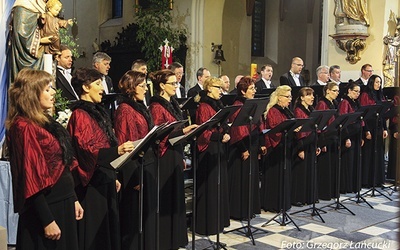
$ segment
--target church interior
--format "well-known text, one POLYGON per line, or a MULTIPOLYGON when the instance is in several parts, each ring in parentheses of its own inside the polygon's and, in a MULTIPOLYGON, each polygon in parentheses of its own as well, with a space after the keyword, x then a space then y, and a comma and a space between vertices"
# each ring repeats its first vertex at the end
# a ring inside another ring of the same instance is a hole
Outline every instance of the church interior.
MULTIPOLYGON (((67 42, 74 50, 73 68, 92 67, 92 59, 95 52, 102 51, 111 56, 109 75, 116 83, 136 59, 147 59, 149 72, 159 70, 161 66, 161 49, 158 55, 147 54, 141 47, 163 47, 167 38, 155 25, 165 27, 175 34, 175 40, 169 41, 172 48, 172 60, 176 59, 185 67, 182 83, 186 91, 197 84, 196 73, 200 67, 208 68, 212 76, 228 75, 231 80, 230 90, 234 89, 234 78, 239 75, 259 77, 262 66, 268 64, 273 68, 272 83, 279 85, 280 76, 288 72, 294 57, 300 57, 304 63, 302 74, 308 87, 317 81, 316 69, 322 65, 339 65, 341 70, 341 82, 355 81, 360 78, 362 65, 372 64, 373 73, 382 77, 388 98, 393 96, 392 89, 400 87, 400 0, 363 0, 353 1, 331 0, 162 0, 168 2, 170 19, 155 18, 145 25, 139 18, 147 8, 151 9, 155 0, 62 0, 62 10, 59 15, 64 19, 72 19, 74 23, 66 31, 67 42), (365 2, 364 16, 355 21, 344 13, 344 2, 365 2), (142 34, 142 40, 138 42, 138 35, 142 34), (140 30, 140 24, 147 28, 140 30)), ((280 217, 274 219, 275 213, 263 212, 251 220, 252 230, 250 234, 239 230, 208 237, 192 236, 188 219, 188 244, 185 249, 215 249, 214 241, 224 242, 223 249, 400 249, 399 238, 400 211, 398 185, 387 184, 378 190, 384 195, 365 195, 366 202, 354 201, 354 194, 341 195, 340 201, 346 208, 331 207, 329 201, 321 201, 316 204, 317 208, 328 206, 317 215, 306 212, 294 213, 305 208, 293 207, 289 212, 291 220, 282 222, 280 217)), ((9 204, 10 194, 10 182, 9 163, 2 158, 0 165, 0 186, 9 193, 4 192, 0 207, 0 250, 15 249, 16 222, 9 204)), ((6 90, 9 84, 5 79, 7 47, 3 35, 8 31, 9 15, 15 0, 0 0, 2 44, 1 48, 0 81, 0 111, 4 111, 7 100, 6 90)), ((224 231, 247 226, 246 221, 231 220, 230 226, 224 231)), ((187 181, 187 213, 190 218, 191 181, 187 181)), ((5 141, 4 115, 1 115, 0 147, 5 141)), ((164 16, 159 12, 153 12, 157 15, 164 16)), ((362 189, 361 194, 369 190, 362 189)), ((400 179, 398 171, 396 179, 400 179)))

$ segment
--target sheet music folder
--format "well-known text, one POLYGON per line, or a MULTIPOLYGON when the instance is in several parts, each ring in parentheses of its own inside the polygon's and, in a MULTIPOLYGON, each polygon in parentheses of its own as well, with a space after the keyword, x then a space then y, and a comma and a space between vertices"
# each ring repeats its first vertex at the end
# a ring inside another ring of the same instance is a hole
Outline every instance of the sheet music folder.
POLYGON ((212 127, 216 124, 219 123, 223 122, 238 109, 242 106, 228 106, 221 109, 214 115, 204 123, 200 125, 195 129, 190 132, 186 135, 184 135, 176 137, 169 139, 169 142, 173 145, 177 143, 182 142, 185 137, 187 138, 185 139, 190 139, 190 137, 195 136, 192 134, 200 135, 203 131, 212 127))
POLYGON ((128 159, 130 159, 137 154, 141 152, 146 150, 150 146, 149 142, 151 142, 155 137, 157 135, 156 132, 166 126, 166 124, 163 124, 159 126, 154 126, 144 138, 140 140, 134 141, 134 146, 136 144, 135 149, 130 152, 122 155, 110 163, 111 166, 116 169, 120 168, 128 159))
POLYGON ((286 130, 287 131, 295 125, 296 121, 295 119, 288 119, 275 126, 274 128, 270 129, 266 129, 262 130, 262 133, 265 134, 270 133, 274 134, 279 133, 286 130))
POLYGON ((135 147, 133 151, 124 154, 119 157, 110 163, 113 168, 117 169, 121 167, 122 165, 126 163, 126 161, 142 151, 146 151, 151 144, 152 142, 153 144, 156 139, 162 139, 179 126, 183 125, 188 120, 180 120, 182 121, 177 121, 170 123, 166 123, 159 125, 155 125, 143 139, 138 140, 134 142, 135 147))
POLYGON ((329 125, 327 127, 320 136, 318 144, 320 146, 324 146, 335 137, 338 135, 338 129, 342 130, 348 126, 349 125, 357 121, 362 114, 361 112, 356 112, 354 113, 349 113, 343 114, 339 116, 329 125))
POLYGON ((234 102, 237 96, 236 94, 225 94, 227 95, 222 95, 221 99, 220 99, 222 103, 226 106, 228 105, 232 105, 234 102))
POLYGON ((312 118, 309 123, 306 123, 299 132, 305 132, 315 130, 315 124, 317 124, 318 125, 317 130, 322 130, 327 127, 326 126, 327 123, 332 116, 336 114, 337 110, 335 109, 331 109, 327 110, 314 110, 311 112, 309 117, 312 118))
POLYGON ((195 109, 197 108, 198 103, 194 101, 194 97, 190 97, 188 98, 184 101, 184 102, 180 104, 180 107, 182 110, 195 109))
POLYGON ((366 120, 375 119, 376 115, 376 113, 382 108, 378 105, 369 105, 365 106, 361 106, 358 110, 357 108, 357 112, 360 112, 362 114, 363 120, 366 120))
POLYGON ((255 98, 253 99, 247 99, 241 108, 239 112, 239 113, 235 119, 232 124, 232 127, 245 125, 249 125, 250 121, 249 118, 252 117, 252 119, 251 123, 256 125, 259 121, 269 101, 269 98, 255 98))
POLYGON ((217 120, 208 120, 194 129, 189 132, 189 133, 169 139, 168 141, 169 141, 171 145, 174 145, 178 143, 181 143, 195 136, 198 136, 203 132, 214 124, 218 122, 217 120))

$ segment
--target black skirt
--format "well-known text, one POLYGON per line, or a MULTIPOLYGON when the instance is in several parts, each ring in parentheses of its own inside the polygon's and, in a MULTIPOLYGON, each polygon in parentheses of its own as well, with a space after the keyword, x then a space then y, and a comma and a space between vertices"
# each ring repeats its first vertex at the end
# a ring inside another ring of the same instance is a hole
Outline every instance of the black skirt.
POLYGON ((228 185, 227 162, 223 145, 215 141, 211 141, 206 151, 199 154, 199 163, 197 169, 197 198, 196 203, 197 207, 196 220, 196 233, 204 235, 213 235, 223 231, 223 228, 230 226, 230 219, 228 193, 228 185), (217 229, 218 216, 217 212, 218 198, 218 147, 220 147, 221 164, 220 165, 220 195, 219 199, 220 203, 220 227, 217 229))

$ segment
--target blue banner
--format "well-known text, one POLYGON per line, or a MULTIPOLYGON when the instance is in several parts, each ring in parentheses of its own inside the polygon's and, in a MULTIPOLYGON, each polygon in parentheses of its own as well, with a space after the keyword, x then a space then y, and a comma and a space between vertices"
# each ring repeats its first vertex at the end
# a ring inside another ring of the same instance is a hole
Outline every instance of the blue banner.
POLYGON ((0 90, 0 147, 2 146, 5 138, 5 122, 7 115, 8 102, 7 99, 7 93, 9 85, 9 70, 7 62, 7 52, 10 17, 11 10, 15 0, 1 0, 0 5, 1 18, 0 29, 0 90))

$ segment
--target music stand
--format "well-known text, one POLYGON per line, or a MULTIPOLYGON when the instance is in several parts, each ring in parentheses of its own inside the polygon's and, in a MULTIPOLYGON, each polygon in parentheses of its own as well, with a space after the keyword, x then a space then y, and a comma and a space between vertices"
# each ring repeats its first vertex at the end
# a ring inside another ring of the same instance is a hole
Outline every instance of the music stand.
MULTIPOLYGON (((389 200, 392 201, 392 199, 381 192, 377 189, 376 188, 376 183, 375 179, 376 169, 378 164, 377 151, 377 145, 378 131, 375 131, 374 136, 374 161, 372 171, 373 182, 372 183, 372 187, 361 195, 362 196, 366 195, 371 192, 371 197, 375 197, 375 191, 389 200)), ((379 124, 379 119, 381 116, 383 120, 384 115, 387 111, 393 104, 394 103, 388 102, 384 102, 378 105, 374 105, 379 107, 380 108, 376 110, 375 115, 375 128, 378 128, 379 124)))
POLYGON ((280 211, 273 217, 261 226, 264 227, 272 221, 276 221, 281 226, 285 226, 290 223, 293 223, 298 230, 301 231, 297 225, 289 215, 286 210, 286 190, 285 175, 288 167, 287 158, 287 144, 288 134, 300 126, 304 125, 306 123, 310 120, 309 118, 303 119, 296 119, 292 118, 294 119, 289 119, 284 121, 272 129, 262 132, 275 134, 278 133, 282 133, 284 140, 284 152, 283 156, 284 158, 284 162, 283 169, 280 167, 279 172, 280 183, 281 187, 279 189, 279 197, 281 197, 281 202, 280 200, 281 206, 280 211), (282 216, 280 222, 274 218, 279 216, 282 216), (287 223, 285 222, 290 221, 287 223))
MULTIPOLYGON (((310 122, 306 123, 299 132, 306 132, 310 131, 314 132, 309 136, 314 135, 314 142, 315 150, 318 148, 318 131, 322 131, 325 127, 330 118, 337 112, 335 108, 332 110, 315 110, 311 112, 310 117, 311 118, 310 122)), ((316 151, 314 151, 315 155, 314 161, 313 165, 311 169, 311 188, 312 198, 313 202, 311 207, 291 213, 291 215, 311 210, 310 216, 318 215, 318 216, 324 224, 325 222, 324 220, 318 211, 325 213, 327 212, 315 207, 315 202, 317 199, 317 172, 316 174, 318 162, 317 158, 316 151)))
POLYGON ((323 96, 324 98, 324 94, 323 91, 324 85, 311 85, 313 86, 309 86, 314 90, 315 99, 314 104, 316 105, 323 96))
POLYGON ((328 133, 331 131, 336 131, 336 132, 338 136, 338 162, 336 170, 336 199, 334 203, 321 207, 321 209, 325 207, 330 207, 334 205, 335 205, 334 209, 337 210, 341 209, 345 209, 353 215, 355 215, 354 213, 340 202, 340 179, 341 157, 341 146, 342 130, 348 125, 353 123, 360 117, 361 113, 347 113, 349 114, 344 114, 339 116, 326 128, 326 132, 324 133, 328 133))
MULTIPOLYGON (((358 154, 357 175, 356 184, 357 190, 357 194, 353 197, 347 198, 342 201, 345 201, 347 200, 354 201, 358 204, 365 202, 370 208, 374 208, 373 207, 364 197, 360 195, 361 187, 362 183, 361 185, 362 161, 362 150, 360 147, 359 156, 358 154)), ((361 115, 359 121, 360 125, 365 120, 371 119, 372 118, 376 116, 376 112, 380 107, 376 105, 369 105, 367 106, 363 106, 358 109, 357 112, 362 114, 361 115)), ((360 141, 361 139, 362 141, 362 136, 363 130, 362 127, 359 132, 360 141)))
POLYGON ((264 88, 260 90, 258 94, 257 92, 259 91, 256 92, 256 96, 257 94, 270 96, 276 89, 277 88, 264 88))
POLYGON ((194 97, 189 97, 187 98, 183 98, 175 99, 178 101, 180 109, 183 111, 186 111, 186 118, 190 118, 190 124, 194 124, 194 120, 191 119, 195 117, 192 117, 192 110, 196 110, 197 108, 198 103, 194 101, 194 97))
POLYGON ((161 128, 157 131, 155 139, 155 142, 158 148, 157 153, 157 166, 156 177, 157 193, 156 212, 156 250, 160 249, 159 248, 159 232, 160 224, 159 226, 160 206, 160 158, 159 154, 160 150, 160 142, 168 135, 173 131, 187 122, 189 120, 183 120, 179 121, 175 121, 171 123, 167 124, 163 124, 161 128))
MULTIPOLYGON (((246 99, 238 114, 230 127, 241 126, 248 126, 249 134, 249 153, 251 150, 251 131, 252 125, 258 123, 268 103, 269 99, 267 98, 257 98, 253 99, 246 99)), ((251 217, 252 199, 252 161, 251 157, 255 157, 250 153, 249 159, 248 190, 248 206, 247 225, 234 229, 223 232, 226 233, 236 231, 246 234, 252 240, 252 244, 255 245, 252 229, 253 227, 257 231, 262 231, 266 233, 268 232, 260 228, 256 228, 250 224, 251 217), (239 230, 245 229, 247 230, 243 232, 239 230)))
POLYGON ((158 131, 162 129, 165 125, 164 124, 159 126, 154 126, 143 139, 137 141, 134 150, 119 157, 110 163, 113 168, 118 169, 123 167, 128 160, 134 158, 138 157, 142 158, 142 160, 139 168, 140 176, 139 205, 139 225, 138 225, 140 241, 140 249, 143 249, 144 240, 143 239, 143 196, 144 198, 143 191, 143 183, 144 161, 144 157, 145 153, 154 142, 158 131))
MULTIPOLYGON (((220 145, 218 145, 218 167, 217 188, 217 236, 216 249, 222 248, 227 249, 220 242, 219 232, 220 224, 220 218, 221 210, 220 206, 221 192, 221 160, 220 149, 220 145)), ((242 106, 228 106, 226 107, 221 109, 213 116, 208 120, 213 120, 217 121, 214 126, 210 126, 212 127, 216 126, 219 132, 221 124, 225 122, 227 119, 229 117, 241 107, 242 106)), ((221 138, 219 138, 217 142, 221 143, 221 138)))
POLYGON ((382 87, 383 94, 387 100, 393 100, 396 94, 398 95, 400 92, 400 87, 384 87, 383 89, 382 87))
POLYGON ((169 139, 169 141, 172 146, 176 144, 182 143, 184 142, 193 141, 193 145, 194 147, 192 159, 193 165, 192 164, 193 176, 193 185, 192 206, 192 249, 195 249, 195 231, 196 225, 195 221, 196 213, 196 191, 197 193, 196 186, 196 179, 197 157, 197 137, 201 135, 204 131, 214 124, 218 122, 218 121, 213 120, 209 120, 204 123, 200 125, 186 134, 172 138, 169 139))
POLYGON ((236 94, 229 94, 225 95, 222 95, 222 97, 220 99, 222 103, 226 106, 229 106, 233 104, 237 96, 236 94))

